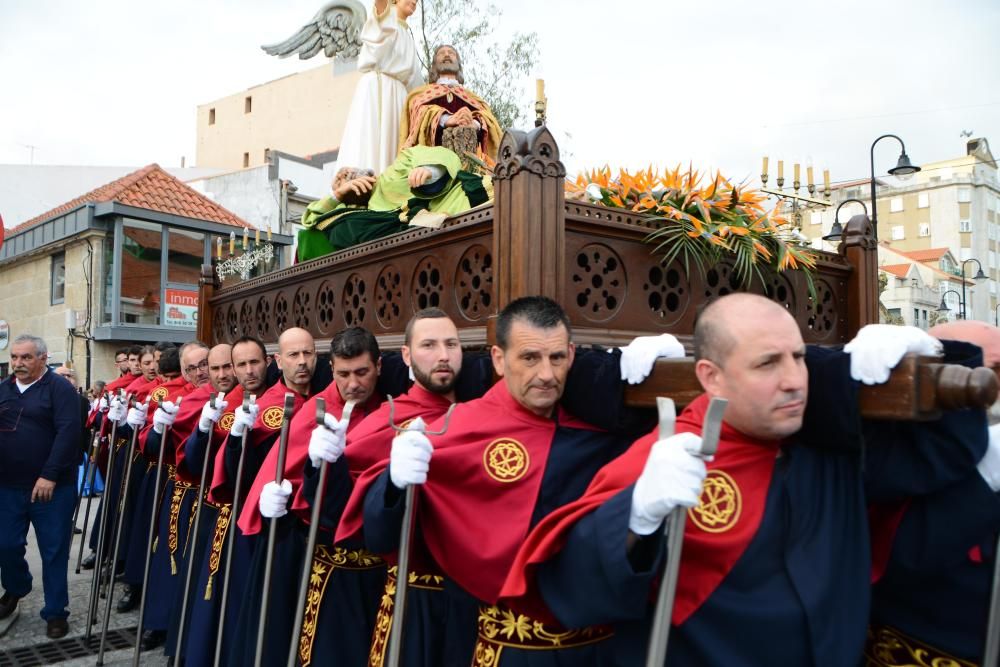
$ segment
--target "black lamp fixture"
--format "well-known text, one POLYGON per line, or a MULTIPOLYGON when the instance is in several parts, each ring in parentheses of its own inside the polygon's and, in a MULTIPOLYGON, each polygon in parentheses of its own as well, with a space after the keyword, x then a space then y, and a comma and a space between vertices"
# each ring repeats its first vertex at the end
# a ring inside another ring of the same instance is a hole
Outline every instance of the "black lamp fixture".
POLYGON ((942 298, 939 307, 935 310, 940 313, 945 313, 950 312, 950 308, 947 304, 945 298, 949 293, 954 294, 960 299, 959 310, 961 319, 964 319, 965 304, 963 296, 953 289, 949 289, 942 293, 942 298))
POLYGON ((901 138, 892 134, 886 134, 879 137, 872 143, 870 151, 870 160, 871 178, 870 183, 872 210, 871 221, 876 242, 878 238, 875 170, 874 159, 874 150, 877 143, 883 139, 888 138, 896 139, 901 144, 901 152, 896 166, 887 172, 895 177, 905 178, 921 170, 919 166, 912 164, 906 152, 905 145, 901 138))
POLYGON ((866 216, 868 213, 867 207, 862 200, 850 198, 845 200, 839 204, 835 211, 834 222, 829 233, 821 238, 822 240, 830 242, 838 242, 842 239, 843 233, 843 227, 839 220, 839 211, 844 205, 852 202, 860 204, 864 208, 866 216))
POLYGON ((988 277, 982 270, 981 262, 975 258, 969 258, 961 262, 962 292, 962 298, 961 302, 962 306, 961 313, 961 318, 966 319, 967 312, 966 303, 965 264, 973 262, 977 263, 978 269, 976 275, 971 278, 978 282, 980 282, 987 279, 988 277))

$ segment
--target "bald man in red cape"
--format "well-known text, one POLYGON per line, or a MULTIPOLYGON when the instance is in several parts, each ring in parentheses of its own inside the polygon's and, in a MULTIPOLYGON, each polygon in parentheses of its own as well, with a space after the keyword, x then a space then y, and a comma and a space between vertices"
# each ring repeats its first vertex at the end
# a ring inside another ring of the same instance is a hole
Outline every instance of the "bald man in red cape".
POLYGON ((870 591, 870 558, 865 494, 895 484, 934 484, 934 466, 956 450, 956 440, 924 426, 911 437, 876 444, 891 455, 862 462, 855 376, 863 366, 878 366, 885 376, 905 351, 929 353, 941 346, 919 330, 894 326, 881 337, 860 336, 848 346, 852 355, 804 346, 796 323, 779 304, 744 293, 717 300, 702 313, 695 330, 696 372, 707 393, 692 403, 678 419, 678 435, 660 441, 655 433, 638 440, 630 450, 599 472, 583 497, 545 518, 526 539, 503 586, 502 598, 517 608, 542 610, 570 628, 605 622, 614 624, 613 660, 620 665, 644 665, 652 615, 653 586, 664 558, 663 521, 675 507, 689 507, 666 664, 812 664, 822 666, 857 664, 864 643, 870 591), (683 439, 699 433, 709 397, 729 399, 717 455, 707 463, 704 485, 685 485, 683 439))

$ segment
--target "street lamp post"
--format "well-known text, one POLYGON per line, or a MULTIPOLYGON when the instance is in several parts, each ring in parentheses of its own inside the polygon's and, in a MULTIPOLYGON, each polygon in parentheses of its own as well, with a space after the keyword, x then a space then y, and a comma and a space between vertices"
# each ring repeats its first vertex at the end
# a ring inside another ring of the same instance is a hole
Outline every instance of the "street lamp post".
POLYGON ((950 308, 946 302, 946 296, 950 293, 955 295, 960 298, 959 309, 960 315, 964 320, 965 304, 963 295, 953 289, 949 289, 941 294, 942 297, 940 306, 936 309, 938 313, 945 313, 950 312, 950 308))
POLYGON ((851 198, 845 200, 838 205, 835 211, 834 220, 829 233, 821 238, 822 240, 830 242, 837 242, 841 240, 843 235, 843 227, 839 220, 839 211, 844 205, 852 202, 860 204, 865 209, 865 216, 868 212, 867 207, 863 201, 851 198))
POLYGON ((965 266, 967 263, 974 262, 977 264, 978 268, 977 274, 972 279, 978 282, 988 279, 982 270, 981 262, 975 258, 970 258, 961 262, 962 292, 961 302, 962 306, 961 315, 962 320, 967 319, 965 273, 965 266))
POLYGON ((878 238, 875 170, 874 159, 874 150, 877 143, 883 139, 892 137, 897 140, 901 146, 901 153, 894 168, 888 170, 888 173, 895 176, 904 177, 920 171, 920 167, 911 163, 906 153, 904 142, 898 136, 891 134, 886 134, 879 137, 872 143, 870 151, 870 159, 871 179, 870 183, 871 195, 872 214, 871 218, 876 242, 878 238))

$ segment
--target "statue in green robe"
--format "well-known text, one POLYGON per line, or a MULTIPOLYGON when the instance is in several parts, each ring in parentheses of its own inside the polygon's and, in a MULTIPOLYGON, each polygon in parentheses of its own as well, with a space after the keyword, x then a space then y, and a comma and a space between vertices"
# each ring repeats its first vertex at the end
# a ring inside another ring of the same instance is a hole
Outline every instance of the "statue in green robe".
POLYGON ((493 193, 491 177, 462 171, 459 156, 444 147, 413 146, 400 152, 395 162, 377 178, 348 169, 339 171, 333 185, 334 195, 311 203, 302 217, 303 228, 298 235, 297 260, 301 262, 405 230, 422 211, 452 216, 492 200, 493 193))

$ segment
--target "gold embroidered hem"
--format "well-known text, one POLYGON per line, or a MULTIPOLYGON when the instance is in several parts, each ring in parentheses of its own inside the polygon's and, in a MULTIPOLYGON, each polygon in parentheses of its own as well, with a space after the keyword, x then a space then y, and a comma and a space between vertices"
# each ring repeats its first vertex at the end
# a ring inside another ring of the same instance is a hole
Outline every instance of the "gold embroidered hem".
MULTIPOLYGON (((155 516, 159 516, 165 496, 163 492, 170 481, 174 479, 176 470, 175 466, 165 463, 167 475, 166 480, 161 480, 163 488, 156 492, 159 497, 155 516)), ((157 533, 153 542, 152 551, 154 554, 157 550, 159 542, 159 536, 158 532, 159 522, 155 521, 156 526, 153 530, 157 533)), ((154 468, 157 464, 151 463, 149 469, 154 468)))
POLYGON ((207 582, 204 595, 205 600, 211 600, 213 595, 213 584, 214 578, 218 571, 221 561, 221 556, 231 518, 232 510, 232 505, 228 503, 223 505, 219 506, 219 514, 215 524, 215 529, 213 534, 211 550, 209 556, 209 569, 207 582))
MULTIPOLYGON (((393 609, 397 580, 396 576, 398 571, 397 566, 392 566, 388 570, 384 589, 374 627, 369 656, 369 667, 383 667, 385 659, 387 644, 393 621, 393 609)), ((411 571, 407 577, 409 587, 435 591, 443 591, 444 575, 436 574, 419 574, 411 571)))
POLYGON ((613 633, 608 626, 592 626, 576 630, 558 631, 522 614, 495 605, 493 606, 480 606, 478 625, 478 636, 473 659, 472 667, 496 667, 499 663, 503 649, 507 647, 523 650, 557 650, 585 646, 609 639, 613 633))
POLYGON ((881 625, 873 625, 868 627, 868 632, 864 655, 864 667, 978 667, 977 663, 959 659, 921 641, 904 634, 891 626, 881 625))
POLYGON ((299 656, 302 667, 310 666, 312 650, 318 621, 318 613, 326 587, 335 569, 358 570, 369 570, 384 566, 383 558, 362 549, 351 550, 339 547, 330 548, 317 543, 312 559, 309 586, 305 606, 302 629, 299 638, 299 656))
POLYGON ((168 547, 170 555, 171 575, 178 575, 177 566, 175 557, 179 544, 179 512, 184 496, 188 490, 193 486, 176 479, 171 500, 168 527, 168 547))

